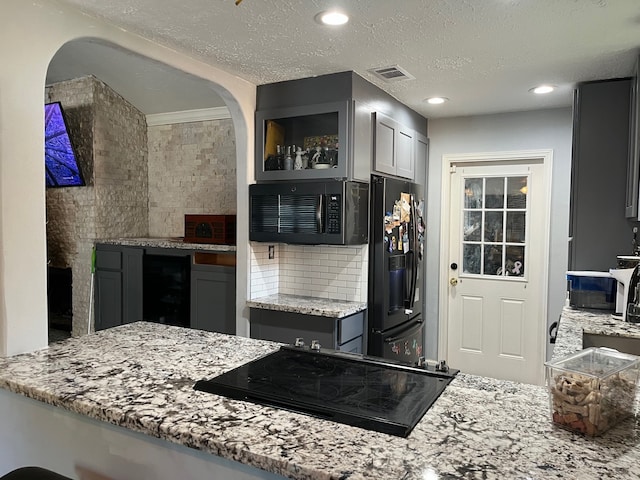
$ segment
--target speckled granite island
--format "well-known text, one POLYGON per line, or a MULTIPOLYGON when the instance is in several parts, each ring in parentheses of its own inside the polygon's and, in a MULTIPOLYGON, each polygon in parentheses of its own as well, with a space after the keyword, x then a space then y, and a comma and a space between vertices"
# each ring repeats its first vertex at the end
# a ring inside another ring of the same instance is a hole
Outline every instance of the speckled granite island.
MULTIPOLYGON (((15 431, 0 433, 0 444, 6 449, 24 426, 11 424, 22 402, 53 405, 48 416, 67 415, 61 425, 89 417, 96 424, 115 425, 118 432, 135 432, 155 448, 175 444, 175 448, 193 452, 193 462, 220 458, 232 460, 238 468, 255 467, 255 471, 235 476, 220 473, 218 464, 211 463, 209 475, 194 474, 184 462, 179 478, 277 478, 277 474, 292 479, 408 479, 423 480, 454 479, 640 479, 640 430, 636 419, 628 419, 599 438, 587 438, 554 427, 550 421, 546 388, 459 374, 406 439, 383 434, 192 390, 195 380, 214 376, 279 347, 274 343, 174 327, 138 322, 55 344, 47 350, 0 360, 0 407, 4 425, 15 431)), ((134 465, 137 472, 121 478, 154 478, 139 472, 149 465, 163 460, 148 447, 134 465)), ((579 328, 579 317, 561 321, 558 347, 572 349, 572 328, 579 328)), ((172 478, 170 454, 164 455, 167 472, 155 478, 172 478)), ((117 440, 108 441, 108 451, 123 454, 117 440)))

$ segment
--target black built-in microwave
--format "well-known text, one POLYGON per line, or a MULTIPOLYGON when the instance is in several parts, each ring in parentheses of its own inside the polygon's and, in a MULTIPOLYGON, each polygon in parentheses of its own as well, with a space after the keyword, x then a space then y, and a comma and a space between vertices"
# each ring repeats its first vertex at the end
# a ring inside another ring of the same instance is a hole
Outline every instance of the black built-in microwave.
POLYGON ((249 236, 251 241, 320 245, 351 245, 366 244, 368 240, 368 197, 369 187, 367 183, 337 180, 324 181, 259 183, 249 186, 250 200, 250 231, 249 236))

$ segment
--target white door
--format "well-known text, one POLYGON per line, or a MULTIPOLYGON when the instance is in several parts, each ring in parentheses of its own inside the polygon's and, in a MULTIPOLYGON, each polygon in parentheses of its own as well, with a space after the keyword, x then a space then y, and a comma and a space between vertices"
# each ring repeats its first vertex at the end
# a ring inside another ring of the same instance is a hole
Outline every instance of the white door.
POLYGON ((546 319, 546 299, 548 243, 548 188, 543 157, 526 159, 476 162, 452 162, 450 170, 449 207, 449 247, 446 286, 448 293, 446 340, 448 364, 466 373, 535 384, 543 384, 546 319))

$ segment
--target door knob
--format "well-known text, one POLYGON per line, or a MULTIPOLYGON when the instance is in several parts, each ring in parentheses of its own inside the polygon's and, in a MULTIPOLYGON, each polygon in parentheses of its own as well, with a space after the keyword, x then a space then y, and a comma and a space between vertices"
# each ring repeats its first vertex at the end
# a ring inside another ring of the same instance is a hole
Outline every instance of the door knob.
POLYGON ((458 279, 456 278, 451 278, 449 282, 451 286, 456 286, 458 283, 458 279))

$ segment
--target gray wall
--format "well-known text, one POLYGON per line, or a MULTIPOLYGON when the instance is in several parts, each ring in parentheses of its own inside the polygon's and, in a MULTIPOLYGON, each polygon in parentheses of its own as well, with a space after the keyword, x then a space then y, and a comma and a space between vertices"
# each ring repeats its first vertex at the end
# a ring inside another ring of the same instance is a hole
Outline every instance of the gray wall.
POLYGON ((568 262, 569 197, 571 172, 572 112, 570 108, 443 119, 434 119, 429 121, 430 150, 428 175, 426 256, 427 260, 426 289, 426 357, 433 359, 439 359, 445 352, 437 352, 439 329, 439 279, 442 176, 442 156, 448 154, 512 151, 538 149, 553 149, 553 155, 550 244, 548 311, 548 324, 557 320, 565 303, 566 281, 565 273, 568 262))

